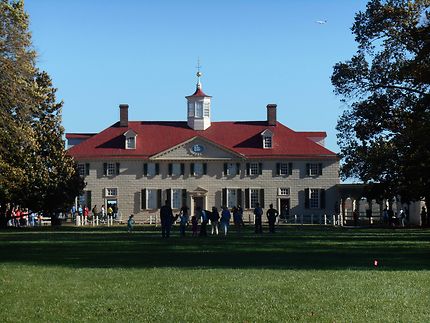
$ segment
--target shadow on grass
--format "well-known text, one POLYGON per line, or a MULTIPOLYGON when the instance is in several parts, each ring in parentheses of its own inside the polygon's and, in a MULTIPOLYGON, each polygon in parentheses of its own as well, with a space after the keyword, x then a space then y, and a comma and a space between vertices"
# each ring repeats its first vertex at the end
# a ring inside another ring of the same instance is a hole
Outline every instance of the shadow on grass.
POLYGON ((389 270, 430 270, 430 231, 415 229, 394 230, 388 229, 350 229, 326 227, 303 227, 287 226, 279 228, 276 234, 255 235, 250 228, 239 234, 233 231, 228 236, 190 237, 180 238, 175 230, 170 239, 161 239, 159 231, 151 227, 138 227, 134 233, 127 235, 123 227, 101 228, 80 228, 70 227, 11 230, 0 232, 0 262, 76 267, 116 267, 139 268, 173 267, 190 268, 256 268, 279 269, 363 269, 374 270, 373 261, 378 260, 378 269, 389 270))

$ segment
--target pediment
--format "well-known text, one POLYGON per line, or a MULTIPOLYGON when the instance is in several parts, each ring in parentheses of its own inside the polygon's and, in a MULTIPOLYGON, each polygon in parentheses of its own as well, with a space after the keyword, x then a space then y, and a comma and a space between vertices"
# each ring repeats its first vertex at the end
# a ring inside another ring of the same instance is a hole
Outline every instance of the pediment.
POLYGON ((124 133, 125 138, 126 137, 133 137, 137 136, 137 134, 134 130, 130 129, 128 130, 124 133))
POLYGON ((271 130, 267 129, 265 129, 262 133, 261 131, 261 135, 264 136, 273 136, 273 132, 271 130))
POLYGON ((157 160, 221 160, 244 159, 243 155, 215 143, 202 137, 194 137, 186 141, 150 157, 150 159, 157 160))

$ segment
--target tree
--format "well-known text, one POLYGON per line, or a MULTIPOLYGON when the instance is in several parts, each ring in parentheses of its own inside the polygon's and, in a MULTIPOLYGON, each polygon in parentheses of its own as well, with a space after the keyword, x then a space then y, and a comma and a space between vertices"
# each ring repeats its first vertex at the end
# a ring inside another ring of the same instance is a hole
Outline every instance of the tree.
POLYGON ((76 166, 70 156, 67 155, 62 138, 64 131, 61 125, 61 112, 62 102, 57 103, 55 96, 56 89, 52 85, 52 81, 47 73, 39 71, 36 66, 36 53, 32 47, 31 36, 29 29, 29 18, 24 9, 23 1, 0 0, 0 202, 1 210, 0 215, 5 215, 5 205, 10 204, 30 208, 36 211, 52 211, 65 205, 72 203, 75 196, 79 195, 83 187, 83 180, 78 176, 76 166))
POLYGON ((331 79, 337 95, 341 95, 348 107, 337 122, 338 142, 343 160, 341 172, 343 178, 357 178, 367 183, 377 183, 387 197, 400 195, 404 201, 425 199, 428 207, 430 200, 430 30, 430 0, 407 1, 403 0, 370 0, 365 11, 356 14, 352 30, 358 45, 357 52, 349 61, 336 63, 331 79))

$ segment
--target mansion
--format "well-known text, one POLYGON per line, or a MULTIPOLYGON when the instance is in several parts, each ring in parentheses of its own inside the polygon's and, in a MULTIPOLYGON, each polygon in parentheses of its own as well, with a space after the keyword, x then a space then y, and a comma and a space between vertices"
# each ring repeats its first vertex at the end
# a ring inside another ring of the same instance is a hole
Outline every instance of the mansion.
POLYGON ((137 220, 146 220, 152 215, 156 214, 167 199, 176 214, 185 203, 193 214, 197 206, 207 209, 241 205, 246 213, 251 213, 257 202, 266 210, 270 205, 287 214, 333 214, 338 206, 339 160, 337 154, 324 147, 325 132, 296 132, 277 121, 277 105, 267 104, 267 119, 258 121, 241 121, 215 122, 211 120, 211 97, 203 92, 198 72, 198 82, 194 93, 186 97, 187 103, 184 112, 187 121, 128 121, 128 104, 119 105, 119 121, 99 133, 93 134, 66 133, 69 154, 76 160, 80 174, 87 183, 79 203, 89 207, 116 204, 124 217, 134 213, 137 220))

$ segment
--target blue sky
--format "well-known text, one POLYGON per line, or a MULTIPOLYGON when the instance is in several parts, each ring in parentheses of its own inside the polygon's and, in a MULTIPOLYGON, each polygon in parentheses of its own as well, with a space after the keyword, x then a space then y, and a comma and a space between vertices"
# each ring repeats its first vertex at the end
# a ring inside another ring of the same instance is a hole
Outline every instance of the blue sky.
POLYGON ((195 91, 197 58, 200 58, 203 90, 212 97, 212 121, 245 120, 265 120, 267 103, 278 104, 278 120, 295 131, 327 131, 326 146, 335 152, 339 151, 336 142, 336 122, 344 107, 334 94, 330 79, 334 63, 350 58, 357 48, 350 30, 356 12, 364 10, 367 1, 351 0, 244 1, 198 1, 78 0, 25 0, 25 7, 30 16, 34 47, 38 53, 38 66, 49 73, 58 89, 57 98, 64 100, 63 124, 67 132, 98 132, 119 120, 119 103, 130 104, 129 120, 186 120, 186 97, 195 91), (317 24, 317 20, 327 20, 327 24, 317 24))

